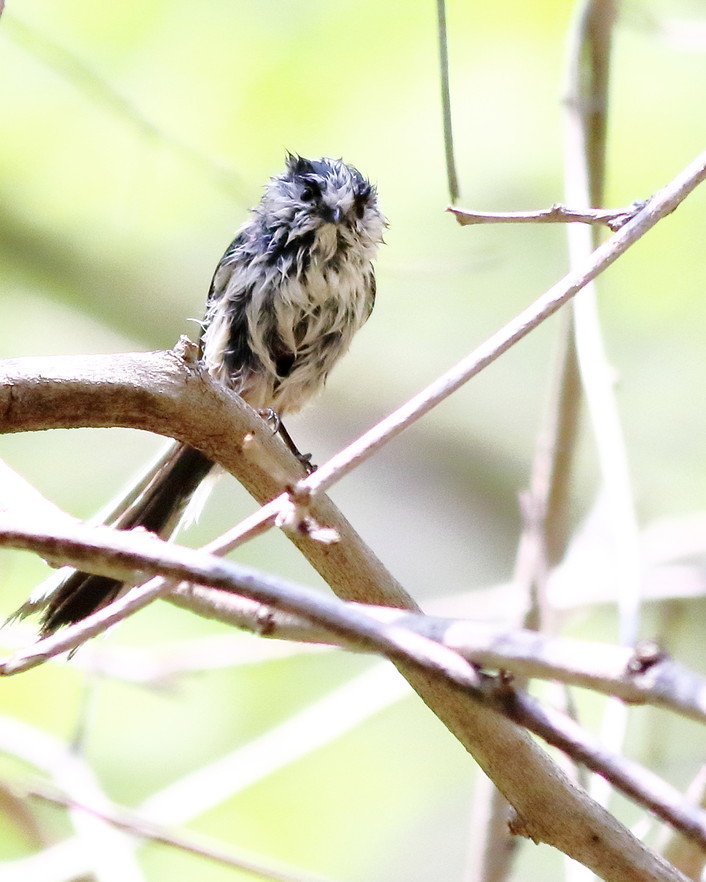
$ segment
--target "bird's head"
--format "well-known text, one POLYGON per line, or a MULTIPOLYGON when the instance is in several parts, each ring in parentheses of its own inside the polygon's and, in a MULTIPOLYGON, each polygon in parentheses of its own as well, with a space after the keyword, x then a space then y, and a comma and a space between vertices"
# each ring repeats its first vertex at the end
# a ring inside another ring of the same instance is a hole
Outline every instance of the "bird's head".
POLYGON ((312 249, 323 262, 335 259, 342 252, 352 248, 360 251, 362 257, 373 259, 387 223, 379 207, 376 188, 354 167, 338 159, 324 158, 312 160, 288 153, 285 171, 272 178, 267 187, 260 205, 260 210, 268 227, 281 226, 288 247, 301 245, 312 249))

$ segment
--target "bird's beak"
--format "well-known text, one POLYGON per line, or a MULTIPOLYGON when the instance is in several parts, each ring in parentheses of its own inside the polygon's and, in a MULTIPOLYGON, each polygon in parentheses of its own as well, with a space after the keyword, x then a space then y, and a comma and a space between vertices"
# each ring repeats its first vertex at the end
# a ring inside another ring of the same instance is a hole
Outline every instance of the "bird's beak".
POLYGON ((336 224, 340 223, 343 217, 343 213, 342 209, 338 205, 332 209, 331 216, 332 222, 336 224))

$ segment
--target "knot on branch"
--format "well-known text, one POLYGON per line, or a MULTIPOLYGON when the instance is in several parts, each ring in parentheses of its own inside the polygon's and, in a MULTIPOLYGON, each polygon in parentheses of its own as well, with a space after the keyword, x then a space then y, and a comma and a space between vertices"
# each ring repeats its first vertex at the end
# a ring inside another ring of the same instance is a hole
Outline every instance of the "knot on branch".
POLYGON ((651 640, 646 640, 638 643, 635 647, 633 654, 629 660, 627 666, 627 674, 633 676, 644 674, 659 663, 668 659, 668 655, 664 649, 655 641, 651 640))
POLYGON ((181 335, 176 343, 170 352, 178 359, 187 366, 191 367, 199 364, 200 350, 200 346, 189 338, 187 335, 181 335))

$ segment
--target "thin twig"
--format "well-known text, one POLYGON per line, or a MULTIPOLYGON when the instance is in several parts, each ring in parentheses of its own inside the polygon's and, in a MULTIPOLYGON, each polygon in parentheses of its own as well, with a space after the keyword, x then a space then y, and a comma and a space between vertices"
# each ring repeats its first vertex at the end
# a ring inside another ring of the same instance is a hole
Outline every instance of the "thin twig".
MULTIPOLYGON (((574 302, 575 336, 580 374, 597 451, 610 533, 614 550, 614 567, 619 588, 618 603, 620 639, 629 646, 637 640, 640 597, 639 531, 631 483, 628 456, 615 394, 613 371, 607 356, 601 327, 595 286, 590 284, 574 302)), ((568 62, 566 114, 566 199, 573 205, 600 205, 603 199, 612 32, 617 10, 614 0, 587 0, 581 8, 574 27, 568 62)), ((616 702, 608 702, 604 712, 603 729, 607 742, 617 751, 622 746, 627 726, 627 709, 616 702)), ((567 233, 571 265, 581 265, 597 240, 596 232, 569 226, 567 233)), ((599 801, 608 802, 609 789, 603 780, 594 778, 589 791, 599 801)))
MULTIPOLYGON (((122 568, 131 567, 147 573, 162 572, 171 579, 193 581, 236 593, 308 618, 367 649, 373 649, 400 663, 431 675, 472 700, 480 712, 488 700, 493 708, 530 727, 542 737, 559 746, 577 760, 600 772, 638 801, 648 806, 691 838, 706 844, 706 814, 675 800, 672 790, 655 776, 649 776, 634 764, 622 765, 620 757, 597 746, 569 720, 542 708, 520 693, 515 697, 507 687, 488 690, 488 681, 455 652, 395 624, 381 624, 368 615, 314 591, 288 584, 283 592, 281 582, 200 552, 174 546, 152 537, 112 531, 112 537, 100 538, 101 558, 122 568), (139 538, 140 552, 134 550, 135 538, 139 538)), ((100 528, 78 527, 45 530, 15 524, 2 527, 5 545, 34 550, 50 557, 62 552, 72 565, 83 568, 96 559, 96 535, 100 528)), ((5 673, 17 671, 22 664, 22 659, 5 664, 5 673)), ((669 878, 655 869, 650 878, 669 878)), ((598 860, 585 856, 593 865, 598 860)), ((531 825, 532 821, 525 816, 524 822, 531 825)))
MULTIPOLYGON (((382 624, 335 599, 221 559, 206 553, 165 542, 148 533, 120 531, 82 525, 64 527, 54 521, 44 530, 29 519, 23 524, 20 518, 0 519, 0 533, 4 545, 35 551, 50 559, 61 557, 62 562, 97 573, 129 579, 136 574, 164 576, 166 580, 193 582, 237 593, 288 612, 304 615, 329 629, 362 645, 376 648, 391 659, 402 660, 427 668, 430 663, 463 690, 476 690, 479 684, 474 668, 452 651, 393 625, 382 624)), ((3 674, 17 673, 39 663, 44 656, 41 644, 52 646, 52 655, 61 635, 54 635, 38 642, 33 655, 18 653, 0 668, 3 674)), ((82 623, 65 628, 61 634, 76 633, 98 621, 111 620, 106 612, 118 606, 117 602, 86 618, 82 623)), ((144 595, 146 585, 129 593, 144 595)), ((123 598, 123 616, 126 605, 123 598)))
POLYGON ((505 882, 509 875, 513 859, 522 844, 522 839, 514 835, 510 825, 515 815, 512 807, 491 780, 479 774, 474 782, 472 807, 467 845, 466 869, 463 878, 464 882, 505 882))
MULTIPOLYGON (((446 399, 567 303, 587 284, 605 270, 660 221, 674 210, 706 177, 706 152, 704 152, 650 199, 636 216, 585 259, 580 267, 568 274, 511 321, 456 365, 329 460, 297 485, 298 495, 315 494, 325 491, 395 437, 446 399)), ((292 505, 289 493, 284 493, 263 507, 245 522, 245 527, 238 526, 211 544, 210 549, 222 553, 261 531, 265 525, 272 526, 283 511, 292 505)))
MULTIPOLYGON (((456 651, 469 661, 487 670, 509 670, 516 677, 547 680, 588 689, 617 698, 630 705, 646 704, 666 708, 706 725, 706 680, 673 660, 652 643, 639 644, 636 648, 544 635, 528 629, 507 629, 459 619, 451 619, 367 605, 362 605, 366 614, 382 622, 394 623, 456 651)), ((305 618, 281 614, 236 596, 199 586, 180 586, 166 599, 179 607, 266 637, 340 646, 355 651, 356 644, 337 638, 324 628, 317 627, 305 618)))
MULTIPOLYGON (((57 860, 53 850, 61 846, 49 846, 38 855, 22 860, 23 866, 16 879, 51 878, 75 879, 80 875, 89 875, 98 882, 119 879, 129 882, 142 882, 143 875, 126 838, 100 819, 78 812, 71 811, 71 819, 74 830, 74 853, 63 852, 63 859, 57 860), (57 875, 48 877, 24 867, 24 860, 34 866, 45 853, 52 857, 51 866, 57 875)), ((67 794, 78 801, 100 806, 109 802, 99 781, 85 760, 57 737, 16 718, 3 715, 0 719, 0 752, 43 771, 67 794)))
POLYGON ((301 487, 315 494, 326 489, 398 434, 426 414, 527 335, 569 301, 590 281, 604 271, 660 221, 674 210, 706 177, 706 152, 704 152, 648 201, 644 209, 589 256, 579 268, 568 274, 510 322, 464 359, 300 483, 301 487))
POLYGON ((597 226, 605 225, 614 232, 621 228, 646 206, 647 200, 639 200, 624 208, 612 209, 574 209, 557 202, 548 208, 528 211, 502 212, 481 212, 449 206, 446 210, 455 216, 460 225, 534 223, 532 224, 553 223, 578 223, 597 226))
POLYGON ((459 191, 454 152, 450 94, 448 44, 446 22, 445 0, 437 0, 437 21, 439 48, 440 75, 444 144, 448 186, 451 203, 455 203, 459 197, 459 191))
MULTIPOLYGON (((701 880, 704 867, 706 863, 706 851, 680 833, 670 831, 670 835, 664 847, 661 851, 666 859, 692 880, 701 880)), ((706 766, 702 766, 689 787, 686 795, 689 800, 696 804, 700 805, 702 809, 706 809, 706 766)))
POLYGON ((565 310, 559 317, 557 349, 552 370, 548 406, 537 438, 528 489, 520 498, 522 529, 517 550, 512 581, 522 597, 528 597, 528 607, 523 620, 524 627, 540 630, 550 625, 547 592, 547 576, 564 556, 569 534, 569 508, 573 459, 577 439, 581 396, 573 337, 572 314, 565 310))
POLYGON ((222 845, 203 836, 156 822, 132 810, 103 801, 100 806, 76 799, 45 781, 23 782, 22 787, 26 794, 37 799, 83 812, 109 824, 114 827, 144 839, 172 847, 240 870, 251 875, 277 882, 326 882, 321 878, 272 866, 270 860, 249 855, 240 855, 222 845))
POLYGON ((497 698, 512 718, 602 777, 630 798, 644 806, 702 847, 706 849, 706 812, 698 806, 687 803, 682 793, 641 765, 604 747, 570 718, 546 706, 527 694, 512 690, 505 695, 500 692, 497 698))
MULTIPOLYGON (((285 583, 193 550, 177 547, 153 538, 140 542, 142 549, 138 554, 132 549, 124 534, 114 530, 112 539, 101 543, 104 558, 148 572, 162 571, 173 579, 193 581, 237 593, 307 617, 364 648, 381 652, 389 658, 419 667, 445 680, 482 703, 489 700, 494 708, 527 726, 546 740, 608 779, 632 798, 648 807, 692 839, 706 845, 706 813, 685 804, 677 792, 642 768, 605 749, 566 717, 541 706, 526 695, 507 688, 488 688, 488 681, 455 652, 394 623, 380 623, 360 610, 301 587, 285 583)), ((60 546, 75 566, 86 566, 86 556, 96 557, 95 542, 90 538, 95 529, 82 527, 45 532, 15 526, 3 529, 3 534, 13 547, 32 547, 44 553, 55 554, 60 546)), ((16 670, 11 663, 5 667, 8 672, 16 670)))
POLYGON ((133 105, 87 63, 72 52, 49 37, 19 19, 13 9, 13 14, 7 17, 4 26, 5 31, 15 42, 58 74, 97 105, 135 128, 139 133, 155 142, 165 146, 184 162, 197 169, 221 191, 227 192, 244 202, 245 188, 242 181, 232 169, 208 156, 202 151, 174 135, 163 130, 133 105))

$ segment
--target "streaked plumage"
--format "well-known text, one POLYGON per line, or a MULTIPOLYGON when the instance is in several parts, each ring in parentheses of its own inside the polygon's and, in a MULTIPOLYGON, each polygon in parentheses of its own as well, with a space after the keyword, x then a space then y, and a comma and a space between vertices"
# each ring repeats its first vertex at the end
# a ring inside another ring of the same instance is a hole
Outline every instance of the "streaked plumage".
MULTIPOLYGON (((321 390, 333 365, 347 351, 354 335, 369 317, 375 298, 374 258, 386 223, 378 205, 376 190, 356 169, 339 159, 310 160, 288 154, 285 171, 270 180, 261 199, 217 266, 209 292, 201 340, 201 358, 210 373, 239 393, 255 409, 273 409, 279 416, 299 409, 321 390)), ((114 521, 115 527, 127 529, 140 525, 163 536, 171 534, 192 494, 214 465, 203 453, 177 444, 142 496, 114 521)), ((46 596, 33 596, 19 614, 43 608, 42 634, 50 633, 62 625, 80 620, 116 597, 124 586, 109 578, 71 571, 46 596)))
POLYGON ((203 361, 212 373, 237 390, 254 408, 271 408, 281 414, 298 410, 321 389, 332 366, 346 352, 355 333, 367 319, 374 304, 375 284, 372 262, 382 237, 385 221, 377 205, 376 192, 358 171, 338 160, 311 161, 290 156, 285 173, 272 179, 262 199, 221 260, 213 279, 207 306, 203 344, 203 361))

